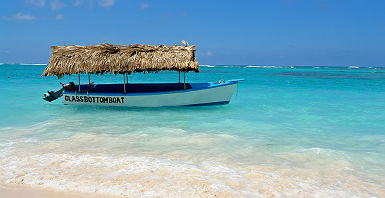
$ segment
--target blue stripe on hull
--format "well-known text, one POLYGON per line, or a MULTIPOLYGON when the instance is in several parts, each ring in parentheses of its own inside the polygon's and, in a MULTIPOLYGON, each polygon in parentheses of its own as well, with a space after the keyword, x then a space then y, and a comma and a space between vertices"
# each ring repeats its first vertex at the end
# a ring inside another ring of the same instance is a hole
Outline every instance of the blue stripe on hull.
POLYGON ((222 101, 218 102, 204 103, 197 104, 185 105, 186 106, 201 106, 216 105, 220 105, 229 104, 230 101, 222 101))

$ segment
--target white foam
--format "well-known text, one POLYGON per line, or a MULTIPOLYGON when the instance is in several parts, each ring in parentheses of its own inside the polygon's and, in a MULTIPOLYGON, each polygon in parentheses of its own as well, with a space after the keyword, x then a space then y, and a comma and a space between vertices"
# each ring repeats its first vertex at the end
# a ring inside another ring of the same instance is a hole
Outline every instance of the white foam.
POLYGON ((358 66, 350 66, 347 68, 352 69, 356 69, 361 67, 358 66))
POLYGON ((216 67, 213 65, 200 65, 198 66, 205 67, 216 67))
POLYGON ((11 65, 47 65, 49 64, 39 63, 0 63, 0 65, 6 65, 4 64, 11 65))
POLYGON ((246 68, 275 68, 278 66, 257 66, 249 65, 251 66, 246 66, 246 68))
POLYGON ((17 65, 47 65, 49 64, 39 63, 22 63, 20 64, 17 65))
MULTIPOLYGON (((102 193, 115 195, 134 196, 189 197, 207 197, 215 195, 219 197, 264 197, 268 196, 311 197, 315 196, 324 197, 347 197, 362 196, 367 192, 372 196, 378 196, 385 192, 380 185, 366 183, 352 174, 355 169, 346 161, 334 155, 335 151, 316 147, 312 148, 297 149, 293 152, 283 152, 269 156, 253 144, 249 145, 239 136, 227 134, 216 134, 205 132, 198 132, 192 133, 182 129, 166 127, 148 127, 124 134, 101 134, 90 132, 97 129, 92 127, 86 131, 73 133, 69 136, 60 136, 61 133, 69 133, 77 127, 82 122, 74 120, 66 120, 72 124, 62 126, 63 120, 54 120, 27 127, 0 129, 0 172, 0 182, 5 183, 27 184, 65 190, 102 193), (59 129, 55 134, 49 134, 52 128, 59 129), (268 159, 277 159, 276 164, 269 163, 268 159), (47 138, 34 138, 40 135, 47 135, 47 138), (13 131, 13 136, 9 136, 8 131, 13 131), (249 163, 244 163, 241 159, 247 159, 249 163)), ((110 131, 113 129, 105 126, 104 131, 110 131)), ((128 132, 133 128, 126 128, 128 132)))
POLYGON ((212 196, 262 196, 275 195, 284 196, 301 194, 306 197, 316 194, 320 196, 335 197, 343 196, 348 197, 357 195, 354 189, 347 188, 351 183, 345 186, 344 182, 328 184, 314 180, 304 180, 298 177, 290 177, 260 170, 256 167, 246 167, 238 168, 210 161, 196 162, 183 160, 176 158, 166 158, 128 155, 122 156, 116 156, 104 154, 56 153, 48 153, 31 155, 26 153, 18 155, 9 155, 2 159, 0 174, 1 180, 6 183, 26 184, 53 188, 61 190, 67 190, 85 192, 94 192, 106 194, 129 196, 160 196, 164 197, 197 196, 201 197, 212 196))

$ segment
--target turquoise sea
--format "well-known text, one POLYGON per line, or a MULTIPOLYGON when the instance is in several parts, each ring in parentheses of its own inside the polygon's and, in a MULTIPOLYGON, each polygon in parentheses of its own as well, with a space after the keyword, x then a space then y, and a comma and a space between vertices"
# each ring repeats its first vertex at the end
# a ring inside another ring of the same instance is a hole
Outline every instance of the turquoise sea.
MULTIPOLYGON (((190 197, 263 197, 267 196, 290 197, 385 197, 385 68, 353 67, 290 67, 268 66, 201 66, 200 73, 190 73, 186 74, 188 82, 211 82, 223 79, 246 78, 240 84, 230 104, 217 106, 159 108, 133 108, 63 105, 60 99, 51 103, 42 100, 43 92, 60 88, 59 82, 77 81, 77 75, 68 76, 61 79, 54 77, 40 77, 46 65, 18 65, 1 64, 0 72, 0 184, 24 184, 62 190, 133 196, 190 197)), ((178 82, 178 72, 161 72, 157 74, 134 74, 129 77, 130 82, 178 82)), ((90 80, 99 83, 124 81, 122 75, 92 75, 90 80)), ((87 76, 82 74, 82 82, 88 83, 87 76)))

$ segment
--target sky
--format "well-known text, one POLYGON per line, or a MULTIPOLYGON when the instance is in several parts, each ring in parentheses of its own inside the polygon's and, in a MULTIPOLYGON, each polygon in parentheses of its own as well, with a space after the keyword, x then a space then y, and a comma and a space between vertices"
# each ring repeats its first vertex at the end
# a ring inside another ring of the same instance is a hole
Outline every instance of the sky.
POLYGON ((385 66, 385 0, 243 0, 233 1, 223 0, 219 1, 209 0, 63 0, 1 0, 0 5, 0 63, 47 63, 51 53, 50 46, 61 45, 93 45, 105 42, 124 45, 134 44, 167 45, 181 44, 181 40, 187 40, 189 45, 197 45, 196 57, 200 64, 225 65, 256 65, 321 66, 385 66))

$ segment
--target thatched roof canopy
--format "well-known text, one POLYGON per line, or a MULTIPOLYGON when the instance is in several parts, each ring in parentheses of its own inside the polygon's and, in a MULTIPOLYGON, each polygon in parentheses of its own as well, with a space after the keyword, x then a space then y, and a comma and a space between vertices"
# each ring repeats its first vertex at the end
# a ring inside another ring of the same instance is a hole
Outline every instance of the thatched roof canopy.
POLYGON ((187 72, 192 71, 199 72, 199 65, 195 57, 195 53, 196 47, 183 45, 172 46, 156 45, 142 45, 138 44, 132 45, 123 45, 101 44, 100 45, 86 46, 68 45, 70 46, 51 46, 52 54, 48 65, 41 76, 55 75, 59 77, 63 75, 68 75, 80 73, 86 73, 97 74, 110 73, 115 74, 122 73, 141 72, 145 71, 152 72, 163 70, 171 70, 187 72))

